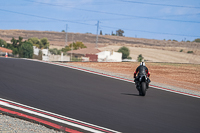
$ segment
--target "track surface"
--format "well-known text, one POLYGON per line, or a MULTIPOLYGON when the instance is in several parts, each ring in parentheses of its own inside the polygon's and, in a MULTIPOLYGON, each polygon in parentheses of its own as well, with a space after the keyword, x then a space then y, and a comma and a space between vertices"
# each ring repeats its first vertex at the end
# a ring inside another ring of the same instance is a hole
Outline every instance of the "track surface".
POLYGON ((104 127, 125 133, 142 132, 160 132, 164 133, 175 132, 196 133, 200 131, 200 99, 195 98, 151 88, 147 91, 147 95, 143 97, 138 96, 138 92, 135 88, 134 84, 122 81, 75 70, 58 66, 18 59, 14 59, 0 58, 0 69, 1 73, 0 80, 0 97, 34 107, 69 117, 104 127))

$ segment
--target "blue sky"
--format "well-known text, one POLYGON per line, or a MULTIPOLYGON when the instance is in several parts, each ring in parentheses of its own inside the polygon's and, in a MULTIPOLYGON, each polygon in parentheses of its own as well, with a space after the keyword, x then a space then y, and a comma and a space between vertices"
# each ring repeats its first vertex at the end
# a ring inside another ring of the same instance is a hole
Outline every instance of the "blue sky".
POLYGON ((51 31, 56 31, 60 32, 66 29, 66 24, 68 24, 68 32, 81 33, 85 33, 89 32, 95 34, 97 29, 96 25, 98 20, 100 21, 100 30, 102 30, 103 34, 111 34, 112 30, 115 34, 115 30, 121 29, 125 31, 124 35, 128 37, 146 38, 163 40, 174 39, 179 41, 184 40, 188 40, 192 41, 197 38, 200 38, 200 0, 147 0, 78 0, 10 0, 1 0, 0 9, 0 29, 19 29, 28 30, 51 31))

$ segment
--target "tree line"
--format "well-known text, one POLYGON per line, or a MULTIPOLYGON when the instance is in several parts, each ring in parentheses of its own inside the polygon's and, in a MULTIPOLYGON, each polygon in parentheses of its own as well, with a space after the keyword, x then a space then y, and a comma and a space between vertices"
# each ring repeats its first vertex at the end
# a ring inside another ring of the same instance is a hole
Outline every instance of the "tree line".
POLYGON ((60 55, 62 51, 63 52, 65 56, 67 52, 72 50, 76 50, 84 48, 88 48, 81 42, 74 42, 72 43, 68 46, 66 46, 63 48, 59 50, 57 48, 49 49, 50 53, 56 55, 60 55))
MULTIPOLYGON (((124 30, 120 29, 115 31, 117 32, 115 33, 112 31, 111 35, 113 36, 124 36, 123 33, 124 35, 124 30)), ((100 35, 103 35, 103 33, 101 29, 100 31, 100 35)), ((111 34, 104 34, 106 35, 110 35, 111 34)))
POLYGON ((11 53, 14 55, 16 55, 21 58, 33 58, 33 46, 35 46, 41 49, 45 48, 49 48, 49 43, 47 38, 37 39, 39 38, 32 37, 34 38, 30 38, 27 40, 23 41, 23 37, 19 36, 18 40, 13 37, 10 42, 12 43, 7 43, 2 39, 0 39, 0 47, 4 47, 5 48, 10 49, 14 52, 11 53))

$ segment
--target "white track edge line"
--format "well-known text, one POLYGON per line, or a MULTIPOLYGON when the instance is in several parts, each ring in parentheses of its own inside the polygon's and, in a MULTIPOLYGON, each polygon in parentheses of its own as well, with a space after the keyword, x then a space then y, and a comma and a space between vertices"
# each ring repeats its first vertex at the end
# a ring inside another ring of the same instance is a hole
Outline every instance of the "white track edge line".
POLYGON ((1 105, 11 108, 25 112, 30 113, 28 114, 33 114, 41 117, 49 119, 62 123, 72 126, 78 128, 88 131, 96 133, 104 133, 101 131, 99 131, 91 128, 76 124, 62 120, 61 120, 57 118, 56 118, 46 115, 39 113, 29 110, 14 106, 7 103, 3 102, 0 101, 0 105, 1 105))
MULTIPOLYGON (((43 109, 40 109, 32 107, 19 103, 11 101, 6 99, 0 98, 0 100, 12 103, 25 107, 39 111, 50 114, 61 117, 67 119, 72 120, 76 122, 77 122, 91 126, 106 130, 117 133, 121 133, 120 132, 106 128, 102 127, 92 124, 78 120, 64 116, 54 113, 42 110, 43 109)), ((55 118, 58 119, 60 118, 55 118)))

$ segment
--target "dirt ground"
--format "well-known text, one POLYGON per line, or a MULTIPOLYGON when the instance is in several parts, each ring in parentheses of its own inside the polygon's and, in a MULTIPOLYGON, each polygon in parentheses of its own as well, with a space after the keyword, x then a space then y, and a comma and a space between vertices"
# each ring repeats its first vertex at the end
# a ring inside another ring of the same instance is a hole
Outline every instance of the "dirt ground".
MULTIPOLYGON (((151 81, 159 83, 173 86, 181 88, 193 90, 198 91, 200 91, 200 65, 190 64, 183 64, 163 63, 146 63, 146 65, 150 71, 151 75, 150 77, 151 81)), ((129 78, 132 78, 135 70, 139 64, 138 62, 124 62, 116 63, 118 62, 112 63, 108 63, 104 62, 100 63, 94 62, 75 62, 71 64, 73 64, 84 67, 89 67, 97 69, 111 72, 115 73, 122 74, 129 78)))

